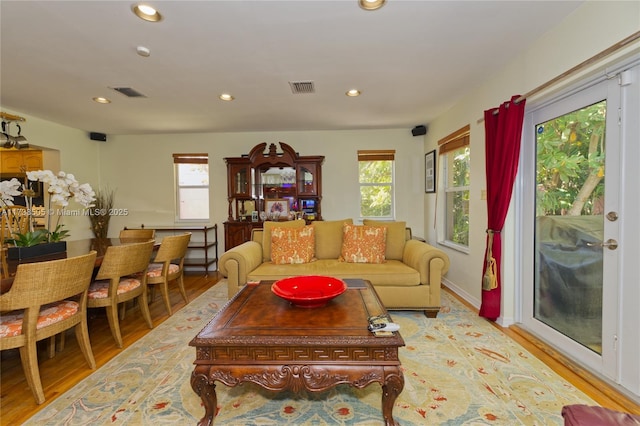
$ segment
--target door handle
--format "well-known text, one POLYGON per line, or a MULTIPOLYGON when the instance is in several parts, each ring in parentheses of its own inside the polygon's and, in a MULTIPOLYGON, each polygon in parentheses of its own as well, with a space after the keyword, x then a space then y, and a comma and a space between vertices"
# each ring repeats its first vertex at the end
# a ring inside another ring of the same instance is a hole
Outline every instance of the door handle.
POLYGON ((595 243, 587 242, 586 245, 590 247, 605 247, 611 250, 613 250, 617 249, 618 245, 617 241, 613 239, 607 239, 609 240, 599 243, 595 243))

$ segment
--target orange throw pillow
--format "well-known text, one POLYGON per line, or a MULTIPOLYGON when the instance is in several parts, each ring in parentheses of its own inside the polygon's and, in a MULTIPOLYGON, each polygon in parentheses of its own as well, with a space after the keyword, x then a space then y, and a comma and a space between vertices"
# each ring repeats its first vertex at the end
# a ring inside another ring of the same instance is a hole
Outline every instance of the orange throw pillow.
POLYGON ((263 261, 266 262, 271 261, 272 258, 271 253, 271 230, 274 228, 302 228, 305 224, 305 220, 301 219, 300 220, 284 221, 280 222, 274 221, 267 221, 263 222, 263 238, 262 245, 263 261))
POLYGON ((286 228, 276 227, 271 229, 271 259, 274 264, 295 264, 308 263, 313 260, 315 252, 315 229, 311 226, 305 226, 301 228, 286 228))
POLYGON ((343 229, 343 240, 341 256, 341 260, 350 263, 385 263, 386 237, 387 228, 383 227, 361 226, 344 224, 343 229))

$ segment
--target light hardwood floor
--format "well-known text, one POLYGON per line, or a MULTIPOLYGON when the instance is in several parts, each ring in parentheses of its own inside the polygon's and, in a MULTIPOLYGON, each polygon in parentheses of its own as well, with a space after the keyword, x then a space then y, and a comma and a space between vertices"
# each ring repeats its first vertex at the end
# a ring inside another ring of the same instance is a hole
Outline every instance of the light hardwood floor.
MULTIPOLYGON (((36 404, 26 382, 17 350, 3 351, 0 358, 1 378, 1 395, 0 418, 2 425, 19 425, 84 378, 92 373, 81 354, 73 334, 68 334, 64 350, 51 359, 46 358, 46 347, 41 345, 39 366, 46 399, 42 405, 36 404)), ((599 404, 608 408, 640 414, 640 408, 626 398, 593 377, 569 363, 565 365, 557 354, 516 329, 501 329, 507 334, 548 365, 556 372, 588 395, 599 404)), ((107 324, 106 317, 100 311, 90 312, 90 333, 92 346, 98 369, 121 352, 115 345, 107 324)), ((137 308, 132 308, 127 313, 126 321, 121 324, 125 349, 149 332, 137 308)), ((185 284, 189 300, 193 300, 219 281, 220 277, 215 272, 208 277, 197 275, 186 275, 185 284)), ((168 318, 159 293, 149 307, 156 326, 168 318)), ((176 288, 172 286, 170 291, 172 306, 174 312, 183 307, 184 302, 176 288)))
MULTIPOLYGON (((93 372, 88 366, 81 353, 73 332, 66 334, 65 348, 52 359, 47 358, 45 342, 39 342, 39 367, 46 400, 42 405, 37 405, 26 382, 17 349, 2 351, 0 362, 1 376, 0 387, 0 425, 14 426, 22 423, 37 412, 43 409, 52 401, 93 372)), ((125 320, 120 323, 124 349, 118 349, 112 336, 103 309, 89 309, 89 330, 92 347, 97 369, 151 331, 147 326, 138 307, 128 308, 125 320)), ((185 288, 190 301, 196 298, 221 279, 215 271, 207 277, 200 275, 185 275, 185 288)), ((154 327, 166 320, 168 316, 159 291, 156 291, 155 299, 149 305, 154 327)), ((170 283, 170 298, 174 314, 186 304, 174 283, 170 283)))

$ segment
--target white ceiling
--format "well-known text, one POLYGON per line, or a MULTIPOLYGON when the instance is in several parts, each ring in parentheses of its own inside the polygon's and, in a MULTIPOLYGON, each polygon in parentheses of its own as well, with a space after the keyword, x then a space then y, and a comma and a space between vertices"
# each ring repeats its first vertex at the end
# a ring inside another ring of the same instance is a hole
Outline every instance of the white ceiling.
MULTIPOLYGON (((582 1, 424 1, 388 0, 383 8, 375 12, 360 10, 356 0, 320 1, 148 1, 165 16, 159 24, 142 21, 131 12, 132 1, 0 1, 0 104, 5 108, 84 130, 112 134, 408 128, 428 123, 500 69, 579 6, 582 1), (289 81, 314 81, 314 94, 292 94, 289 81), (147 97, 128 98, 109 87, 131 87, 147 97), (146 58, 136 54, 136 46, 147 46, 152 54, 146 58), (102 105, 91 101, 96 95, 111 98, 112 104, 102 105), (354 86, 362 91, 361 97, 349 98, 344 93, 354 86), (219 101, 218 94, 229 91, 236 99, 232 102, 219 101)), ((28 122, 22 130, 28 138, 28 122)))

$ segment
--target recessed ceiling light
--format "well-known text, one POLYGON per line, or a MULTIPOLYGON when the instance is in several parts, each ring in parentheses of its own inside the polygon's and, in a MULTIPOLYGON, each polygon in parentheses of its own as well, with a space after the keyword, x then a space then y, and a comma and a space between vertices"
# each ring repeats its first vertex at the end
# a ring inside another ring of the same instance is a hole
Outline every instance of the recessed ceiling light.
POLYGON ((157 22, 162 20, 162 15, 154 8, 150 6, 142 4, 132 6, 132 10, 135 15, 142 19, 146 21, 153 22, 157 22))
POLYGON ((137 46, 136 51, 139 56, 145 57, 149 57, 150 55, 150 49, 144 46, 137 46))
POLYGON ((376 10, 380 8, 385 4, 386 0, 359 0, 359 5, 362 9, 367 10, 376 10))
POLYGON ((220 95, 219 98, 224 101, 231 101, 235 99, 232 95, 225 93, 224 93, 220 95))
POLYGON ((112 102, 107 98, 103 97, 94 97, 93 100, 94 101, 98 103, 104 104, 108 104, 112 102))
POLYGON ((350 89, 352 90, 348 90, 345 94, 350 97, 355 97, 360 95, 361 93, 359 90, 355 89, 350 89))

